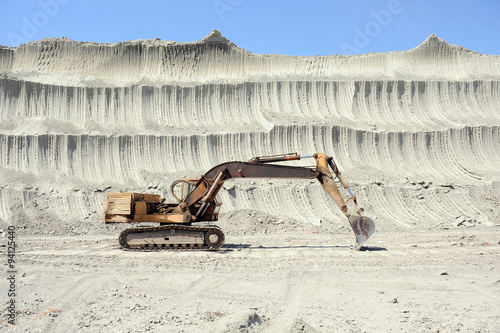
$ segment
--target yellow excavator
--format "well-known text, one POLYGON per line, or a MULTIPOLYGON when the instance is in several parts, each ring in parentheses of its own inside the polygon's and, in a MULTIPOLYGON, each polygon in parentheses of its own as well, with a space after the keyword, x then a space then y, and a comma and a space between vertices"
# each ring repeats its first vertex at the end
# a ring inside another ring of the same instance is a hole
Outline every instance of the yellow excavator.
POLYGON ((222 163, 212 168, 198 179, 188 178, 175 181, 171 187, 171 192, 178 202, 174 204, 166 203, 160 195, 132 193, 110 193, 106 195, 103 217, 105 223, 143 223, 150 222, 159 223, 159 227, 141 227, 124 230, 119 237, 119 243, 124 249, 145 251, 158 250, 217 250, 224 244, 224 235, 221 229, 209 222, 217 221, 221 204, 216 198, 217 194, 226 180, 237 178, 317 179, 343 213, 348 219, 356 237, 355 249, 359 250, 375 230, 374 222, 363 214, 363 209, 359 207, 355 196, 338 169, 333 158, 321 153, 303 156, 294 153, 272 156, 255 157, 247 162, 235 161, 222 163), (305 158, 315 158, 316 167, 302 167, 272 164, 276 162, 299 160, 305 158), (336 184, 335 177, 336 177, 351 196, 345 201, 336 184), (350 212, 347 205, 350 201, 354 204, 355 212, 350 212))

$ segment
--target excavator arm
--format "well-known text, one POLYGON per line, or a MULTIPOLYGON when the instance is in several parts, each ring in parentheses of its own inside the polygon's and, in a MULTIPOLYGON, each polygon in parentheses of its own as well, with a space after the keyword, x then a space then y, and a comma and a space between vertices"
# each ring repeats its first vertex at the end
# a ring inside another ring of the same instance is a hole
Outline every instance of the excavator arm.
POLYGON ((333 158, 321 153, 317 153, 313 155, 301 156, 297 154, 293 154, 259 157, 252 158, 249 162, 228 162, 218 165, 211 169, 200 178, 192 191, 185 199, 185 203, 196 216, 195 220, 205 220, 204 216, 207 210, 214 202, 217 194, 226 180, 236 178, 271 178, 294 179, 317 179, 349 221, 356 237, 356 247, 358 251, 373 233, 375 229, 373 221, 369 218, 363 215, 363 209, 358 206, 356 197, 338 169, 333 158), (301 167, 271 164, 267 163, 297 160, 312 157, 316 160, 316 167, 301 167), (345 202, 335 181, 336 176, 342 185, 350 193, 350 198, 345 202), (348 202, 354 202, 355 212, 349 211, 348 202), (330 173, 331 169, 335 177, 330 173))

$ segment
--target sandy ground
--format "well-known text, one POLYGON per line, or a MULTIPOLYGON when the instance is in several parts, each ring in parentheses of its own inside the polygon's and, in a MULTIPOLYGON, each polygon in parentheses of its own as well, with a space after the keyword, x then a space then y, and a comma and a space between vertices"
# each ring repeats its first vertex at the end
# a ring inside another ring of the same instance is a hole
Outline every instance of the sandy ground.
MULTIPOLYGON (((17 316, 17 330, 29 332, 98 332, 102 331, 121 332, 161 331, 168 332, 468 332, 500 332, 500 277, 498 269, 500 242, 500 229, 496 227, 458 228, 446 230, 415 230, 401 234, 394 232, 375 234, 365 251, 356 252, 350 249, 351 234, 290 233, 283 235, 229 236, 219 252, 159 252, 141 253, 121 250, 115 236, 66 236, 18 237, 17 316)), ((0 289, 5 291, 7 282, 2 278, 0 289)), ((7 327, 5 314, 2 314, 2 328, 7 327)))

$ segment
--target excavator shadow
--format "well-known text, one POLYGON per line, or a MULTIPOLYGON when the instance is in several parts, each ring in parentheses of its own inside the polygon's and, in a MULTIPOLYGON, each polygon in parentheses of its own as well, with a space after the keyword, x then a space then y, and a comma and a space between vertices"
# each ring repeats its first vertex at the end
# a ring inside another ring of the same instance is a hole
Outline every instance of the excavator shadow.
POLYGON ((242 249, 264 249, 262 250, 271 249, 310 249, 333 248, 350 248, 350 246, 339 246, 331 245, 333 246, 321 245, 301 245, 279 246, 265 246, 261 245, 241 244, 224 244, 221 248, 222 250, 227 249, 227 250, 242 249))
POLYGON ((387 249, 383 247, 373 246, 362 246, 359 251, 368 251, 372 252, 379 251, 388 251, 387 249))
MULTIPOLYGON (((245 244, 229 244, 225 243, 218 251, 225 251, 229 252, 240 249, 264 249, 262 250, 274 249, 325 249, 340 248, 349 249, 353 247, 347 245, 343 246, 339 245, 333 245, 329 246, 325 245, 302 245, 280 246, 268 246, 245 244)), ((374 246, 362 246, 359 251, 367 251, 371 252, 382 251, 387 251, 387 249, 382 247, 374 246)))
POLYGON ((250 248, 251 246, 251 244, 230 244, 226 243, 220 248, 223 249, 242 249, 250 248))

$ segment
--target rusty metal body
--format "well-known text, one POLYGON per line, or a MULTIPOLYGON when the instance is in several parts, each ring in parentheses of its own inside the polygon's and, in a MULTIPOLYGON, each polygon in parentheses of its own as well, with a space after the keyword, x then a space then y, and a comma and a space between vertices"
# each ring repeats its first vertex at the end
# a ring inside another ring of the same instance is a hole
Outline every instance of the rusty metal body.
POLYGON ((293 154, 259 157, 252 158, 249 162, 232 161, 220 164, 212 168, 198 179, 185 179, 174 182, 171 188, 173 196, 178 200, 178 204, 168 204, 161 201, 159 195, 128 193, 112 193, 107 195, 103 216, 104 222, 109 223, 160 222, 160 228, 138 228, 125 230, 120 237, 120 244, 125 248, 142 250, 182 248, 197 249, 216 249, 223 245, 224 235, 217 226, 192 227, 192 223, 211 221, 217 221, 221 204, 217 202, 216 197, 223 184, 227 180, 235 178, 272 178, 295 179, 317 179, 333 200, 348 219, 356 236, 356 249, 360 248, 363 243, 373 234, 375 226, 372 220, 363 215, 363 210, 358 207, 357 201, 349 186, 342 176, 332 158, 320 153, 303 157, 313 157, 316 161, 316 167, 301 167, 271 164, 265 163, 296 160, 302 159, 300 155, 293 154), (346 202, 343 198, 329 169, 330 168, 351 196, 346 202), (174 193, 174 186, 182 184, 181 198, 174 193), (347 204, 352 201, 355 206, 355 213, 349 211, 347 204))

